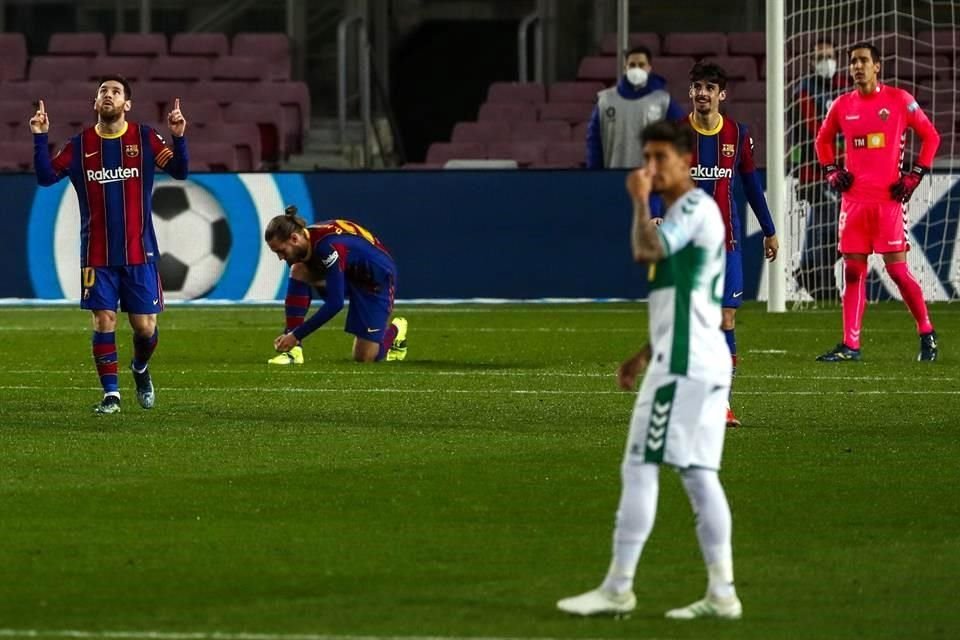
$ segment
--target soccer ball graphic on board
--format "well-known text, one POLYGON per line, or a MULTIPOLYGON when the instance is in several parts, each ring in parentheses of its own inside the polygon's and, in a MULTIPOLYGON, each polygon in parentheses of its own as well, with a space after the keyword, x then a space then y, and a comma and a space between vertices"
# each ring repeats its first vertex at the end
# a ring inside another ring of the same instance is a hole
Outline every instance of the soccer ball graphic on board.
POLYGON ((203 186, 191 181, 168 183, 157 186, 152 193, 153 219, 161 254, 157 263, 165 298, 186 300, 206 296, 216 285, 223 273, 232 243, 232 238, 228 222, 219 203, 203 186))

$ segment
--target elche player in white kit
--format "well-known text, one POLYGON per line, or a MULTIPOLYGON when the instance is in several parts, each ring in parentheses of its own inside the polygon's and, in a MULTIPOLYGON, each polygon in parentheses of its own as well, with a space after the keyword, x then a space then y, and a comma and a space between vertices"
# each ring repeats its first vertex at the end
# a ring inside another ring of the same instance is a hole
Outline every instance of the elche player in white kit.
POLYGON ((634 407, 622 468, 622 492, 617 513, 611 567, 599 588, 557 602, 558 609, 574 615, 623 614, 635 609, 634 574, 644 545, 653 528, 658 498, 660 464, 677 468, 696 515, 696 532, 708 572, 707 596, 689 605, 667 611, 667 618, 690 619, 703 617, 740 618, 743 610, 733 585, 731 513, 718 476, 725 433, 726 403, 731 380, 731 358, 720 326, 726 254, 724 225, 715 200, 694 185, 689 173, 694 141, 691 129, 668 122, 658 122, 643 130, 645 167, 630 174, 626 185, 634 206, 631 242, 635 261, 650 264, 649 326, 650 342, 616 371, 621 389, 633 390, 637 377, 646 370, 634 407), (652 189, 661 194, 668 208, 660 227, 651 222, 649 200, 652 189))

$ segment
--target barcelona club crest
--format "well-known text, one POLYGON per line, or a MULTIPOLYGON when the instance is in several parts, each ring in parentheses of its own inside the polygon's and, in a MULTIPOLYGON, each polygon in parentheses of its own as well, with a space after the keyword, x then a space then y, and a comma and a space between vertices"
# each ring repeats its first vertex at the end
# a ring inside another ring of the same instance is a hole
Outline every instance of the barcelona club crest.
POLYGON ((139 156, 139 149, 138 145, 134 144, 125 145, 125 154, 129 157, 133 158, 139 156))
POLYGON ((888 118, 890 114, 890 111, 886 108, 881 108, 878 112, 878 116, 879 116, 881 120, 885 122, 888 118))
POLYGON ((730 158, 735 155, 735 144, 728 144, 724 143, 722 146, 721 152, 724 157, 730 158))

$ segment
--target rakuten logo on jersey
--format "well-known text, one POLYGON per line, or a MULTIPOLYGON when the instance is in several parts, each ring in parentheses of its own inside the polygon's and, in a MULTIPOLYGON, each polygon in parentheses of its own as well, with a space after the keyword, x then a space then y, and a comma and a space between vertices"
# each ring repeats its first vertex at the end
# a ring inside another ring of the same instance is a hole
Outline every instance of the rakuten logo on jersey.
POLYGON ((731 168, 722 168, 715 166, 706 167, 697 165, 690 168, 690 176, 695 180, 716 180, 732 178, 733 173, 731 168))
POLYGON ((101 184, 122 181, 131 178, 139 178, 139 170, 136 168, 117 168, 113 169, 86 170, 86 178, 88 182, 97 182, 101 184))

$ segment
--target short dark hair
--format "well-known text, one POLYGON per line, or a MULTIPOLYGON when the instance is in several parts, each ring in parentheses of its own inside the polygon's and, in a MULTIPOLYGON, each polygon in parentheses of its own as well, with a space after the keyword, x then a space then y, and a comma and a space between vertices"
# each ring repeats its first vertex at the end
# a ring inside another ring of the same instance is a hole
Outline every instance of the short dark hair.
POLYGON ((689 74, 690 83, 698 81, 703 81, 716 84, 721 90, 725 89, 728 78, 727 74, 723 68, 715 63, 701 61, 694 64, 689 74))
POLYGON ((117 74, 109 74, 101 77, 98 84, 98 88, 108 81, 114 81, 120 83, 123 88, 126 100, 132 100, 132 93, 129 81, 124 76, 117 74))
POLYGON ((646 56, 648 62, 652 62, 653 58, 652 54, 650 50, 647 46, 642 45, 638 45, 633 47, 626 51, 624 58, 625 62, 631 55, 638 54, 642 54, 646 56))
POLYGON ((666 142, 671 144, 678 153, 691 153, 694 146, 694 136, 692 128, 685 123, 677 123, 665 120, 661 120, 646 126, 641 133, 641 143, 645 144, 649 142, 666 142))
POLYGON ((866 42, 859 42, 849 46, 849 56, 856 50, 861 49, 868 49, 871 54, 871 60, 876 63, 881 62, 881 51, 875 46, 866 42))
POLYGON ((267 243, 275 239, 285 242, 295 233, 304 231, 307 225, 306 221, 298 215, 298 208, 294 205, 290 205, 285 208, 285 213, 281 215, 276 216, 269 221, 264 232, 264 238, 267 243))

